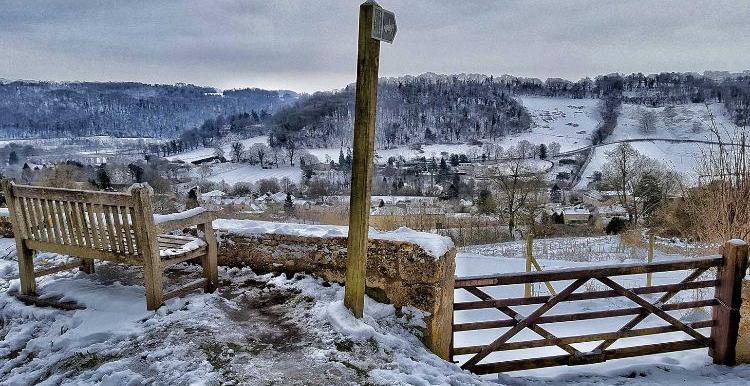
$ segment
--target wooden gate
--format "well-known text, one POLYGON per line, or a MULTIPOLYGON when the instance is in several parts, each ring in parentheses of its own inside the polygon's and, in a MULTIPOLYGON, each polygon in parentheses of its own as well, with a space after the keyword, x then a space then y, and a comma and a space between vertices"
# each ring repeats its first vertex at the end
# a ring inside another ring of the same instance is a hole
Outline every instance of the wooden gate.
POLYGON ((495 309, 506 315, 507 319, 453 324, 453 334, 466 331, 507 328, 500 336, 487 344, 459 347, 452 347, 451 356, 471 355, 461 367, 478 374, 485 374, 566 365, 579 365, 597 363, 608 360, 708 347, 715 364, 734 365, 741 296, 741 283, 747 268, 747 244, 736 239, 723 245, 721 257, 701 258, 640 264, 628 264, 581 268, 456 278, 455 288, 467 291, 480 300, 454 303, 454 311, 495 309), (565 322, 571 322, 623 316, 634 316, 616 331, 561 337, 555 335, 541 325, 565 322), (564 282, 567 286, 555 295, 496 299, 492 297, 484 287, 544 282, 564 282), (573 302, 614 297, 624 297, 635 303, 635 307, 546 315, 554 306, 564 302, 573 302), (611 278, 620 276, 670 271, 689 271, 688 275, 677 283, 644 287, 626 288, 611 278), (565 351, 565 355, 558 355, 482 363, 492 352, 539 348, 555 346, 565 351), (668 333, 685 332, 689 339, 620 348, 610 348, 618 339, 668 333), (688 309, 712 306, 712 319, 684 323, 667 312, 688 309), (715 287, 715 295, 709 299, 668 303, 681 290, 715 287), (667 323, 663 326, 635 328, 650 315, 655 315, 667 323), (524 329, 528 329, 539 335, 541 339, 510 341, 524 329), (601 283, 606 290, 576 291, 590 281, 601 283), (511 306, 541 305, 533 312, 523 315, 511 306), (585 342, 600 342, 593 350, 582 350, 572 345, 585 342), (716 279, 706 279, 701 276, 713 268, 717 268, 716 279), (641 296, 647 294, 662 294, 655 302, 641 296), (696 330, 711 327, 710 337, 696 330))

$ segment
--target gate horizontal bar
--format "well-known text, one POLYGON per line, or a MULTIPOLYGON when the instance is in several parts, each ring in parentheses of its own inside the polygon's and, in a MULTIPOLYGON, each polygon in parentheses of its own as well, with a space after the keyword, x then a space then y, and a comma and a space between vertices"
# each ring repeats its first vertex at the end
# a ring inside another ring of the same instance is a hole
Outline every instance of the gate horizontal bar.
MULTIPOLYGON (((458 311, 476 309, 539 304, 543 304, 549 300, 551 296, 537 296, 526 298, 510 298, 461 302, 454 303, 454 311, 458 311)), ((647 287, 636 287, 630 290, 639 295, 646 294, 679 291, 683 290, 715 287, 718 283, 717 279, 691 282, 662 285, 647 287)), ((596 291, 577 293, 571 294, 565 301, 574 301, 618 297, 623 296, 612 290, 603 290, 601 291, 596 291)))
MULTIPOLYGON (((606 318, 633 315, 637 315, 646 311, 641 307, 627 308, 573 313, 542 316, 537 319, 534 324, 544 324, 606 318)), ((498 328, 511 327, 518 322, 512 319, 498 320, 453 324, 453 332, 498 328)), ((716 299, 712 299, 666 304, 661 307, 663 311, 670 311, 713 306, 717 304, 716 299)))
MULTIPOLYGON (((468 369, 478 375, 506 372, 558 366, 563 366, 571 364, 575 364, 577 358, 572 355, 555 356, 490 363, 475 365, 468 369)), ((597 362, 609 360, 679 351, 703 348, 706 346, 695 340, 683 340, 673 342, 645 345, 614 349, 609 349, 604 351, 597 362)))
POLYGON ((715 267, 721 264, 723 257, 707 257, 702 258, 687 259, 649 263, 645 264, 641 263, 610 265, 606 265, 593 268, 575 268, 534 272, 526 272, 460 277, 455 279, 455 288, 491 286, 532 283, 547 281, 572 280, 651 273, 715 267))
MULTIPOLYGON (((622 331, 618 331, 603 333, 595 333, 551 339, 541 339, 506 343, 494 351, 506 351, 535 348, 587 342, 643 336, 654 335, 681 331, 670 324, 665 326, 652 327, 622 331)), ((453 355, 463 355, 476 353, 486 346, 465 346, 453 348, 453 355)), ((689 327, 698 329, 711 327, 715 324, 713 320, 706 320, 692 323, 686 323, 689 327)))

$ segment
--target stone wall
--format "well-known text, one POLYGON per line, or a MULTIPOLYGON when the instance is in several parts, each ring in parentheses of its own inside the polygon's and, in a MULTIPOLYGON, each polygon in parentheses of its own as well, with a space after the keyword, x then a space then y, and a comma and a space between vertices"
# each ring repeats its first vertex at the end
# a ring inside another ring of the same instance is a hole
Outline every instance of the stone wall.
MULTIPOLYGON (((392 304, 398 308, 410 305, 427 313, 423 339, 426 346, 443 359, 448 359, 452 332, 453 292, 455 265, 455 247, 436 257, 417 244, 403 241, 376 239, 369 240, 366 283, 368 295, 378 301, 392 304)), ((215 224, 219 238, 219 265, 236 266, 247 266, 258 272, 302 272, 309 273, 331 282, 343 283, 345 279, 346 261, 346 237, 319 237, 269 233, 247 234, 235 234, 215 224)), ((432 234, 423 234, 427 237, 440 237, 432 234)))

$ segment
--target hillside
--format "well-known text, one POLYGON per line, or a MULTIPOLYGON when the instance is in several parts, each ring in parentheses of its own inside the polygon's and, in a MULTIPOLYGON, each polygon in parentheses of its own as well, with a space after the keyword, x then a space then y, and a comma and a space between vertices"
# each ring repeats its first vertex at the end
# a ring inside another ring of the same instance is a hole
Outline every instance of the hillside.
POLYGON ((168 85, 155 85, 131 82, 80 82, 62 83, 27 81, 0 82, 0 136, 8 138, 71 137, 99 135, 153 137, 171 137, 179 135, 183 130, 199 125, 209 118, 253 111, 263 111, 272 112, 296 99, 297 95, 293 92, 256 89, 231 90, 220 92, 213 88, 203 87, 186 84, 168 85))
MULTIPOLYGON (((461 143, 473 140, 494 140, 512 134, 528 131, 531 120, 529 114, 517 100, 513 99, 500 83, 494 82, 489 78, 473 78, 454 76, 425 76, 381 79, 379 85, 376 136, 376 148, 383 149, 419 143, 461 143)), ((272 136, 284 143, 289 140, 300 142, 308 147, 327 148, 349 146, 352 140, 355 86, 351 85, 339 91, 317 93, 281 110, 274 115, 272 136)))

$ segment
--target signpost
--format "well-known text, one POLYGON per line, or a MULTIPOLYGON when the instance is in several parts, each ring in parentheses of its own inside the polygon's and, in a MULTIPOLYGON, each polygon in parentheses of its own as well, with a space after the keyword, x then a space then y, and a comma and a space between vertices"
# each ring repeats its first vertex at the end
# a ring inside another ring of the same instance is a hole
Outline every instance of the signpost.
POLYGON ((369 0, 360 5, 355 110, 351 192, 350 197, 350 214, 347 247, 347 263, 344 304, 351 310, 355 317, 359 318, 363 317, 365 284, 366 278, 365 270, 368 238, 374 142, 380 41, 393 42, 396 32, 395 14, 383 9, 374 1, 369 0))

